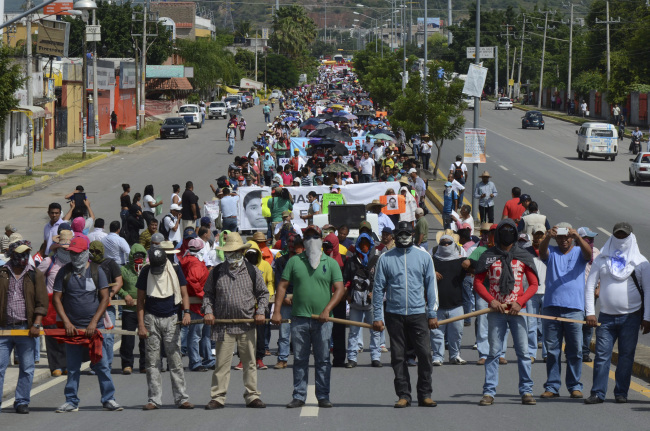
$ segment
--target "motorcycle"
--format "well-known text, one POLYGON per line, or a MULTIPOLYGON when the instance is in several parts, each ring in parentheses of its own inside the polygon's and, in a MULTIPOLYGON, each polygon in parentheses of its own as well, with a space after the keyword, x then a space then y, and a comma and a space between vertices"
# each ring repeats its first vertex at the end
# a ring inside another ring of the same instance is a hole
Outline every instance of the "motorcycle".
POLYGON ((639 153, 641 150, 641 139, 633 135, 631 139, 631 140, 629 148, 629 152, 635 155, 639 153))

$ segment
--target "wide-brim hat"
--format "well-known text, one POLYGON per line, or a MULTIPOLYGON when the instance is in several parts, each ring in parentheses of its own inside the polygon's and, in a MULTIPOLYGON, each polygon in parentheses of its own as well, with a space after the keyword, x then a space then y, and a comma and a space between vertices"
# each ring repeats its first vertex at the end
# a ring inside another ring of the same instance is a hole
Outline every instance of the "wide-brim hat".
POLYGON ((258 231, 254 233, 252 237, 248 237, 247 240, 249 241, 251 240, 259 243, 260 242, 266 242, 267 239, 265 234, 263 232, 259 231, 258 231))
POLYGON ((158 247, 159 248, 163 250, 167 254, 173 254, 180 253, 180 250, 175 248, 172 241, 162 241, 158 247))
POLYGON ((386 205, 381 203, 380 200, 375 199, 370 203, 366 205, 366 210, 369 211, 378 207, 381 208, 385 207, 386 205))
POLYGON ((460 239, 459 235, 455 233, 451 229, 447 229, 443 231, 439 231, 436 235, 436 243, 439 243, 441 238, 443 235, 447 235, 451 236, 454 240, 455 243, 458 243, 460 239))
POLYGON ((491 176, 488 171, 484 171, 480 176, 481 178, 486 177, 491 177, 491 176))
POLYGON ((251 243, 244 243, 240 235, 236 232, 230 232, 226 238, 224 246, 220 246, 214 247, 218 250, 226 252, 231 252, 236 251, 245 250, 251 247, 251 243))

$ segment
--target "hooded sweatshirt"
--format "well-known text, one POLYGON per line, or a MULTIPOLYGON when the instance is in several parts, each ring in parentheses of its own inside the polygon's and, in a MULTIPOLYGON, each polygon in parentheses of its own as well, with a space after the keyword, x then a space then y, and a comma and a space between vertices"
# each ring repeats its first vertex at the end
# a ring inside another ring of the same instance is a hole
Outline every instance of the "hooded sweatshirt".
POLYGON ((249 250, 253 249, 257 251, 257 261, 256 265, 258 269, 262 272, 264 278, 264 282, 266 285, 269 292, 269 296, 274 295, 275 287, 275 278, 273 270, 271 266, 267 261, 262 258, 262 253, 258 245, 255 241, 247 241, 252 246, 249 250))
MULTIPOLYGON (((188 254, 187 256, 179 257, 179 259, 182 270, 187 282, 187 291, 189 296, 192 297, 203 298, 204 294, 204 286, 207 280, 209 273, 209 271, 205 264, 195 256, 188 254)), ((202 304, 190 304, 190 310, 195 313, 203 315, 201 311, 202 304)))
MULTIPOLYGON (((146 259, 147 250, 140 244, 136 243, 131 248, 129 255, 129 259, 127 264, 121 267, 121 271, 123 279, 123 285, 118 294, 123 298, 129 295, 135 300, 137 297, 137 291, 136 284, 138 277, 138 272, 136 272, 134 260, 134 255, 139 252, 144 254, 146 259)), ((124 311, 136 311, 137 306, 128 306, 124 305, 124 311)))
POLYGON ((339 242, 338 237, 333 233, 329 233, 323 240, 323 242, 330 242, 333 246, 332 252, 328 255, 335 260, 336 260, 340 267, 343 268, 343 262, 339 246, 339 242))
MULTIPOLYGON (((223 245, 225 242, 225 235, 229 234, 232 232, 228 230, 222 230, 222 231, 219 236, 219 244, 217 245, 223 245)), ((222 262, 225 262, 225 257, 224 252, 218 249, 216 249, 218 259, 222 262)))

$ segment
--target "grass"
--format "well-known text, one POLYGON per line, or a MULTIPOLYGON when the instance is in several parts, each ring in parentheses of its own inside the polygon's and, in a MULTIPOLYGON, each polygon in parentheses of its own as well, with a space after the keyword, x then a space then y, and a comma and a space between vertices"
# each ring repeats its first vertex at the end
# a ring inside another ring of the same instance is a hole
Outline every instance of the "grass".
POLYGON ((8 175, 7 177, 6 184, 5 188, 6 187, 12 186, 24 183, 35 179, 35 177, 34 176, 22 175, 18 174, 20 175, 8 175))
POLYGON ((146 122, 144 128, 140 130, 139 137, 140 138, 136 139, 136 130, 129 131, 121 130, 121 129, 116 132, 116 138, 101 145, 103 147, 108 147, 113 146, 117 147, 130 145, 140 140, 153 136, 157 136, 159 133, 161 122, 146 122))
MULTIPOLYGON (((56 157, 53 161, 47 162, 40 166, 35 167, 34 170, 50 172, 54 172, 63 169, 79 162, 83 161, 81 153, 78 152, 74 153, 66 153, 56 157)), ((98 156, 100 154, 86 153, 86 160, 91 159, 98 156)))

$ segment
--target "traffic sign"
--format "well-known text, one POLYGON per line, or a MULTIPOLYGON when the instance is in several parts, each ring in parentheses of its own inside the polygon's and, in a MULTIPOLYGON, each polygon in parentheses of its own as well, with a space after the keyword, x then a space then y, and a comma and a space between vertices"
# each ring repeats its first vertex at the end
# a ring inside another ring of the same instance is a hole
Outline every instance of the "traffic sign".
POLYGON ((73 1, 56 1, 44 7, 44 11, 43 11, 45 15, 71 15, 68 11, 73 9, 73 1))
MULTIPOLYGON (((490 59, 494 58, 494 47, 480 47, 480 58, 483 59, 490 59)), ((475 58, 475 47, 468 47, 466 48, 467 52, 467 58, 475 58)))
POLYGON ((86 28, 86 38, 87 42, 101 42, 101 26, 99 25, 87 25, 86 28))

